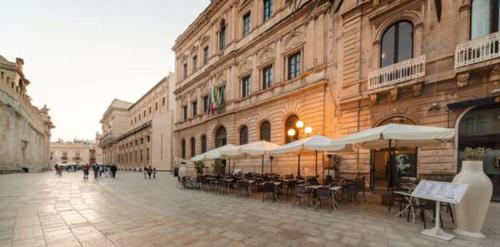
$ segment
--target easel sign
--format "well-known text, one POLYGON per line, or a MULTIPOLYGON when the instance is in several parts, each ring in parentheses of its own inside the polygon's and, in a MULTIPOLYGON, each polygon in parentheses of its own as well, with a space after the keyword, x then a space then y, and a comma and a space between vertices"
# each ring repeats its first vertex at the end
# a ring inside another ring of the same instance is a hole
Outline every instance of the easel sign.
POLYGON ((459 204, 461 201, 468 187, 468 184, 453 183, 441 182, 425 180, 422 180, 415 189, 412 194, 413 197, 436 201, 436 209, 435 226, 433 229, 425 230, 421 234, 444 240, 452 240, 455 236, 447 233, 443 231, 440 227, 440 206, 441 202, 444 202, 454 204, 459 204))

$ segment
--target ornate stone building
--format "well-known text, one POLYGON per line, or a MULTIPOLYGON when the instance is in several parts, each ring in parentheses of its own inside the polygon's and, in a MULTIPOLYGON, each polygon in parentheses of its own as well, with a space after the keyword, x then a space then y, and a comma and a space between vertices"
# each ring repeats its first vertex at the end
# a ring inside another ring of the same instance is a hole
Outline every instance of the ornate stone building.
MULTIPOLYGON (((325 4, 309 12, 307 8, 302 8, 295 11, 286 6, 284 0, 226 1, 218 0, 212 2, 177 40, 173 49, 176 54, 176 72, 178 76, 175 93, 177 102, 177 120, 175 125, 177 156, 181 159, 187 159, 212 148, 228 143, 239 145, 260 140, 266 140, 280 144, 306 136, 303 129, 296 129, 296 133, 290 138, 287 134, 288 129, 300 120, 313 129, 313 134, 333 135, 333 101, 331 84, 333 49, 333 20, 325 4)), ((296 156, 280 156, 275 159, 273 165, 274 171, 289 174, 296 173, 296 156)), ((238 168, 248 171, 261 172, 261 159, 249 159, 237 162, 238 168)), ((302 169, 304 174, 313 174, 312 156, 304 156, 302 169)), ((270 171, 267 164, 265 172, 270 171)))
POLYGON ((52 166, 56 164, 61 165, 81 165, 88 164, 91 158, 95 158, 98 164, 102 164, 102 150, 96 146, 96 144, 92 141, 79 140, 75 140, 71 142, 58 141, 56 142, 51 142, 50 147, 50 152, 49 159, 52 166))
POLYGON ((31 99, 27 92, 30 81, 24 76, 23 69, 24 62, 21 58, 17 58, 15 63, 11 62, 0 56, 0 164, 0 172, 7 172, 18 171, 25 167, 31 171, 39 171, 49 168, 49 154, 50 130, 54 127, 48 114, 49 109, 44 106, 41 110, 31 104, 31 99))
MULTIPOLYGON (((336 55, 333 63, 337 65, 333 79, 336 85, 336 108, 333 113, 338 121, 335 131, 336 136, 343 136, 357 131, 391 122, 457 128, 457 136, 454 143, 444 144, 439 147, 411 149, 400 148, 397 152, 396 163, 404 165, 408 163, 410 168, 404 171, 404 176, 432 176, 453 175, 459 170, 464 148, 468 146, 486 146, 493 149, 485 158, 485 170, 496 186, 495 196, 500 196, 500 91, 500 57, 498 27, 498 16, 499 6, 497 0, 476 1, 466 0, 454 1, 399 0, 395 1, 346 1, 334 19, 336 33, 339 38, 335 39, 336 55)), ((353 174, 361 173, 370 178, 371 187, 385 186, 385 166, 387 159, 387 150, 363 150, 343 157, 342 172, 353 174)))
POLYGON ((175 104, 172 93, 175 81, 175 73, 170 73, 168 77, 165 77, 135 103, 131 103, 115 99, 104 114, 101 121, 102 129, 102 134, 98 136, 98 145, 103 148, 104 164, 116 164, 123 169, 128 169, 141 168, 145 166, 153 166, 160 170, 171 170, 173 162, 173 138, 172 127, 174 120, 173 108, 175 104))
MULTIPOLYGON (((285 8, 283 1, 256 0, 250 1, 220 0, 212 2, 178 39, 175 46, 178 79, 175 92, 178 103, 176 128, 178 156, 187 158, 225 142, 239 145, 241 139, 251 141, 260 139, 262 123, 269 121, 271 128, 271 141, 280 144, 286 143, 287 116, 295 115, 313 128, 313 133, 339 137, 391 122, 458 128, 455 142, 435 147, 424 147, 416 149, 397 149, 397 163, 407 167, 402 174, 406 176, 452 176, 459 170, 464 148, 468 146, 485 146, 493 149, 485 158, 485 170, 495 184, 495 197, 500 196, 500 71, 499 0, 470 0, 448 1, 418 0, 390 0, 332 1, 333 5, 312 5, 312 1, 305 1, 296 9, 285 8), (204 114, 203 102, 210 89, 220 87, 226 88, 223 107, 215 114, 204 114), (267 69, 271 65, 272 85, 267 88, 267 69), (295 64, 299 63, 300 72, 295 76, 295 64), (300 61, 296 63, 295 54, 300 54, 300 61), (190 152, 193 139, 194 152, 190 152)), ((386 186, 387 150, 358 150, 352 153, 340 154, 340 172, 345 176, 364 176, 372 188, 386 186)), ((280 171, 287 174, 294 170, 296 161, 282 162, 280 171)), ((303 174, 313 174, 306 164, 303 174)), ((299 131, 300 138, 305 135, 299 131)))

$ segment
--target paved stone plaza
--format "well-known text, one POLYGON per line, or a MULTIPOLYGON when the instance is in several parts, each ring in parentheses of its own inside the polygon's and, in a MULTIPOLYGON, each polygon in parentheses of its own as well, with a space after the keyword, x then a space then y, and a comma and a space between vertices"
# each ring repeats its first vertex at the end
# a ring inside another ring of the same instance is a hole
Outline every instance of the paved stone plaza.
MULTIPOLYGON (((59 246, 63 247, 82 246, 279 246, 500 246, 500 204, 492 204, 484 231, 490 238, 483 240, 457 238, 449 243, 425 238, 420 233, 423 227, 420 223, 413 224, 387 213, 384 207, 373 204, 345 207, 329 214, 327 210, 293 208, 291 203, 266 203, 254 198, 244 199, 204 192, 176 189, 176 180, 169 174, 161 173, 157 180, 144 180, 141 173, 119 173, 117 179, 105 178, 85 181, 81 179, 81 173, 71 174, 64 173, 62 179, 51 173, 40 174, 17 174, 0 176, 0 246, 59 246)), ((444 225, 451 225, 446 220, 444 225)))

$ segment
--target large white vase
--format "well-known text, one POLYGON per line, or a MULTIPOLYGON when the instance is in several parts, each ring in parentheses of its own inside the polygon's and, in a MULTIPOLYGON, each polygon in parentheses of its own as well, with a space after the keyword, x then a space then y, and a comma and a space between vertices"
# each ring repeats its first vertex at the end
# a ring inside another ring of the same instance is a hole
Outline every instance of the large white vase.
POLYGON ((453 181, 455 183, 463 183, 469 185, 461 203, 455 206, 457 228, 454 230, 458 234, 472 237, 483 238, 486 236, 480 232, 487 214, 493 190, 492 183, 488 176, 483 172, 483 161, 463 161, 462 165, 462 169, 460 173, 456 175, 453 181))
POLYGON ((179 168, 178 174, 180 178, 181 177, 182 179, 182 177, 186 177, 187 175, 187 166, 185 164, 181 164, 179 168))

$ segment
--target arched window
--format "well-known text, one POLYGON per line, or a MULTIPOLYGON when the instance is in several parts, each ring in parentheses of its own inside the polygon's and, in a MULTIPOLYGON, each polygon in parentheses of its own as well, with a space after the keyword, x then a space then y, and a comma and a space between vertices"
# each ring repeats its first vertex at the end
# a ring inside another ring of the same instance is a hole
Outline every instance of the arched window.
POLYGON ((384 67, 409 59, 413 57, 413 26, 410 22, 406 21, 401 21, 395 23, 386 29, 382 36, 381 43, 380 67, 384 67))
POLYGON ((191 157, 194 157, 196 154, 196 148, 195 150, 196 146, 195 139, 194 137, 191 137, 190 142, 191 153, 191 157))
POLYGON ((285 143, 289 143, 295 141, 299 139, 299 130, 296 125, 299 118, 295 115, 291 115, 286 119, 285 124, 285 129, 284 127, 285 133, 285 143), (293 129, 295 134, 291 136, 290 137, 289 132, 292 128, 293 129))
POLYGON ((201 138, 201 152, 203 153, 207 152, 207 139, 206 135, 202 135, 201 138))
POLYGON ((215 148, 223 146, 227 144, 227 139, 226 130, 224 126, 220 126, 217 130, 215 136, 215 148))
POLYGON ((499 0, 472 0, 471 17, 471 24, 470 35, 471 39, 482 37, 495 32, 499 31, 499 27, 500 17, 499 19, 500 7, 499 0))
POLYGON ((219 50, 221 51, 225 49, 226 45, 227 27, 225 21, 226 20, 222 20, 220 24, 219 37, 219 50))
POLYGON ((240 145, 247 144, 248 142, 248 127, 244 125, 240 129, 239 137, 240 143, 240 145))
POLYGON ((181 158, 184 159, 186 158, 186 141, 183 139, 182 138, 181 145, 181 158))
POLYGON ((262 122, 260 126, 260 140, 264 140, 270 142, 271 140, 271 126, 270 122, 266 120, 267 121, 262 122))

